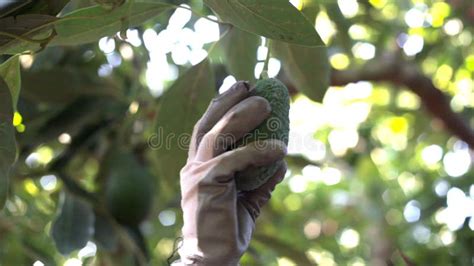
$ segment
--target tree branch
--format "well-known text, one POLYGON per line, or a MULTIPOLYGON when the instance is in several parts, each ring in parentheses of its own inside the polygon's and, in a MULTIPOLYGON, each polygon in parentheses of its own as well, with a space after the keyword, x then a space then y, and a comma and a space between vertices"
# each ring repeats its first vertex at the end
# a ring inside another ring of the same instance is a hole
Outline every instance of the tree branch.
POLYGON ((352 82, 362 81, 383 82, 389 82, 398 85, 403 85, 409 89, 418 96, 429 113, 442 122, 446 129, 468 144, 470 148, 474 150, 474 132, 463 118, 452 110, 449 103, 449 98, 434 85, 431 79, 420 72, 415 64, 402 60, 400 56, 393 54, 370 61, 365 65, 359 69, 341 71, 333 70, 331 78, 331 86, 342 86, 352 82))

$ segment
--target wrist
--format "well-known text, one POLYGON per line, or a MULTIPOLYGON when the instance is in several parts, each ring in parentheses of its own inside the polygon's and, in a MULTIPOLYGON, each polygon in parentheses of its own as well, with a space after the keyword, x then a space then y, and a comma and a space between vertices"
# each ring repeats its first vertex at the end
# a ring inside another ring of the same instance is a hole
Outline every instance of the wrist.
POLYGON ((204 250, 199 247, 197 240, 189 239, 183 239, 182 243, 179 248, 178 251, 180 259, 179 264, 176 264, 176 266, 185 266, 183 265, 190 266, 235 266, 239 265, 240 256, 236 256, 232 250, 228 250, 230 245, 225 245, 225 244, 217 246, 215 245, 208 245, 204 250))

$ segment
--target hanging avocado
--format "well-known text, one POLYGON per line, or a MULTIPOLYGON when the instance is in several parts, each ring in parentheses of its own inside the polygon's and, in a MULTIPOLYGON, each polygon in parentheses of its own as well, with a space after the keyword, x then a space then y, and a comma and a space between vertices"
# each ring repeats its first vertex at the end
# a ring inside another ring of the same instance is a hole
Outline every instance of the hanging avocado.
MULTIPOLYGON (((278 80, 272 78, 257 81, 255 88, 251 92, 251 96, 260 96, 266 99, 270 104, 272 110, 271 115, 254 130, 242 140, 239 142, 238 146, 244 145, 254 141, 260 141, 268 139, 275 139, 283 141, 286 144, 288 144, 289 129, 289 95, 288 90, 285 85, 278 80)), ((267 182, 269 178, 273 176, 278 169, 279 163, 275 163, 271 165, 263 167, 252 167, 240 172, 236 173, 236 181, 237 189, 246 191, 255 189, 267 182)))
POLYGON ((146 217, 150 210, 153 198, 153 178, 147 170, 141 166, 133 154, 113 149, 115 152, 110 152, 104 166, 108 167, 107 182, 106 181, 105 196, 106 206, 112 215, 119 223, 132 226, 140 224, 146 217))

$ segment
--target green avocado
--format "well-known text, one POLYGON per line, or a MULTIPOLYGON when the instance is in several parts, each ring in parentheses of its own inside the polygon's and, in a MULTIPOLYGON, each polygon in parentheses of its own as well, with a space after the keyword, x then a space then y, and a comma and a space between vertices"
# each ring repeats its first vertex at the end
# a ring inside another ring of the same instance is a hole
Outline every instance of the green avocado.
MULTIPOLYGON (((277 139, 282 141, 288 145, 289 127, 289 95, 288 90, 284 84, 278 80, 272 78, 260 80, 256 83, 255 87, 251 92, 251 96, 260 96, 266 99, 270 104, 272 110, 270 116, 265 120, 255 129, 242 139, 237 146, 241 146, 254 141, 260 141, 268 139, 277 139)), ((238 190, 249 191, 257 188, 265 183, 275 174, 279 166, 278 162, 271 165, 262 167, 252 167, 236 173, 236 185, 238 190)))
POLYGON ((105 200, 107 208, 115 219, 120 223, 124 225, 134 226, 140 224, 147 216, 151 208, 153 197, 153 189, 154 185, 153 178, 149 172, 141 165, 132 153, 126 153, 117 150, 110 154, 105 163, 108 168, 107 173, 107 180, 105 190, 105 200))

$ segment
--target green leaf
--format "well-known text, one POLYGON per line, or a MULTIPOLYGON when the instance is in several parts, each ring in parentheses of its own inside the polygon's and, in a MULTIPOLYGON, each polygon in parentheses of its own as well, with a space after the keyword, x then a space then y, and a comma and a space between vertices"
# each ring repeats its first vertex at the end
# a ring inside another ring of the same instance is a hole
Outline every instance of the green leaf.
POLYGON ((55 28, 59 35, 52 41, 52 45, 74 45, 97 41, 101 37, 113 35, 120 31, 124 21, 128 22, 130 27, 139 25, 158 15, 171 7, 169 4, 157 2, 145 2, 135 1, 112 10, 105 9, 100 6, 95 6, 82 9, 76 11, 68 14, 60 19, 55 28))
MULTIPOLYGON (((55 35, 47 45, 74 45, 88 43, 96 41, 102 37, 113 35, 122 29, 125 21, 129 27, 137 26, 158 15, 164 11, 173 7, 171 4, 157 2, 137 0, 121 6, 112 10, 108 10, 98 5, 81 9, 67 14, 59 19, 54 23, 55 35)), ((50 26, 45 27, 43 26, 57 19, 56 17, 41 15, 24 15, 17 18, 10 17, 0 20, 0 28, 8 33, 22 36, 29 32, 34 32, 27 35, 28 38, 39 39, 44 39, 51 35, 50 26)), ((41 49, 41 44, 26 41, 0 35, 0 54, 15 54, 30 50, 36 51, 41 49)))
POLYGON ((6 83, 10 91, 12 98, 13 105, 13 109, 16 110, 16 106, 18 101, 21 85, 20 68, 19 59, 18 55, 10 58, 2 64, 0 66, 0 76, 6 83))
POLYGON ((210 101, 215 94, 215 84, 212 70, 209 62, 207 59, 199 64, 192 67, 169 88, 162 97, 160 106, 157 116, 156 133, 150 141, 152 148, 156 149, 157 155, 158 167, 161 173, 161 177, 175 184, 179 183, 179 172, 186 162, 188 148, 193 127, 205 111, 210 101))
POLYGON ((8 17, 0 19, 0 54, 16 54, 27 50, 40 49, 40 42, 34 42, 26 41, 26 39, 40 40, 46 38, 51 32, 52 25, 44 26, 56 20, 56 17, 47 15, 32 14, 30 15, 23 15, 8 17))
POLYGON ((330 19, 334 22, 336 26, 337 32, 336 39, 337 37, 337 43, 344 48, 345 52, 352 56, 352 51, 353 41, 349 34, 349 28, 351 27, 351 23, 342 13, 337 3, 332 3, 325 6, 327 13, 330 19))
POLYGON ((33 6, 30 7, 26 10, 21 10, 22 15, 23 14, 42 14, 57 15, 70 0, 36 0, 33 6))
POLYGON ((94 215, 93 210, 90 204, 81 199, 67 193, 63 193, 61 196, 61 210, 59 215, 53 223, 51 230, 51 234, 54 241, 59 252, 64 255, 67 255, 73 251, 84 247, 94 234, 94 215))
POLYGON ((92 96, 96 95, 109 96, 113 97, 118 95, 118 90, 111 84, 109 84, 100 79, 94 79, 82 72, 79 72, 72 68, 54 68, 50 70, 43 70, 31 72, 22 72, 22 79, 23 84, 22 89, 22 97, 31 100, 32 102, 45 103, 62 104, 70 102, 80 96, 92 96))
POLYGON ((324 44, 311 23, 287 0, 263 0, 259 1, 249 0, 205 0, 204 2, 224 21, 232 24, 244 30, 276 40, 308 46, 324 46, 324 44))
POLYGON ((311 99, 315 101, 321 102, 329 86, 330 72, 330 66, 326 47, 307 47, 279 42, 272 42, 272 53, 282 61, 282 65, 290 80, 296 87, 301 92, 311 99))
POLYGON ((100 245, 100 247, 108 251, 113 251, 117 249, 119 240, 114 228, 114 226, 109 219, 109 218, 96 212, 95 211, 94 234, 94 239, 96 243, 100 245))
POLYGON ((80 9, 93 6, 96 6, 97 4, 96 2, 88 0, 69 0, 69 1, 60 12, 59 16, 61 17, 65 15, 73 12, 80 9))
POLYGON ((311 1, 304 1, 301 11, 313 26, 315 25, 316 19, 317 16, 320 10, 320 4, 319 2, 310 0, 311 1))
POLYGON ((24 1, 2 1, 2 4, 0 8, 0 17, 3 17, 9 14, 15 13, 16 11, 20 10, 24 7, 28 5, 33 0, 26 0, 24 1))
POLYGON ((257 50, 260 43, 260 37, 256 35, 243 31, 235 27, 233 27, 220 41, 223 50, 226 66, 230 74, 231 74, 239 80, 255 81, 254 71, 257 60, 257 50))
POLYGON ((0 209, 2 209, 6 201, 9 185, 9 177, 11 165, 15 162, 17 151, 15 140, 15 131, 12 123, 13 119, 13 109, 10 91, 5 81, 0 77, 0 209))

